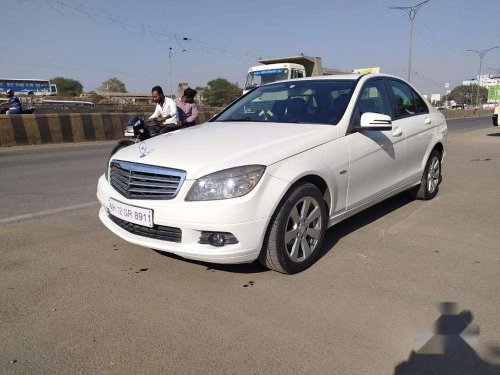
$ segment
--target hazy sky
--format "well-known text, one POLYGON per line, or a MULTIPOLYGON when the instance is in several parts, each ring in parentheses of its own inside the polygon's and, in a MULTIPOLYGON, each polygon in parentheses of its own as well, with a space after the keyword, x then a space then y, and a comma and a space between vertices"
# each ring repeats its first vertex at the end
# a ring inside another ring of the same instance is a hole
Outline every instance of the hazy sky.
MULTIPOLYGON (((148 92, 153 85, 160 84, 169 93, 169 47, 173 47, 172 74, 174 89, 178 82, 187 82, 193 87, 205 85, 211 79, 223 77, 242 86, 249 66, 256 65, 258 57, 277 57, 303 54, 323 57, 323 66, 347 70, 380 65, 382 71, 406 78, 407 72, 410 21, 406 13, 388 7, 414 5, 421 1, 385 0, 275 1, 271 0, 227 1, 194 0, 190 1, 146 0, 138 1, 116 0, 14 0, 2 3, 4 14, 0 36, 0 65, 2 78, 48 78, 63 76, 79 80, 87 91, 94 90, 106 79, 116 76, 125 83, 129 91, 148 92)), ((414 24, 412 81, 422 93, 444 92, 447 81, 452 87, 478 74, 479 58, 465 49, 480 50, 500 45, 500 0, 431 0, 418 11, 414 24)), ((494 73, 488 68, 500 68, 500 48, 487 53, 483 61, 483 73, 494 73)))

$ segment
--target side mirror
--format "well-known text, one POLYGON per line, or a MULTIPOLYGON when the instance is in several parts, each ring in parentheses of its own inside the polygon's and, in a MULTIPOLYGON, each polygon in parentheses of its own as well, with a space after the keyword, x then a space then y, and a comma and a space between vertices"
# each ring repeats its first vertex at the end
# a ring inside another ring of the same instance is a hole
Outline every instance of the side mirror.
POLYGON ((370 112, 362 113, 360 124, 361 125, 355 129, 358 130, 376 130, 381 131, 388 130, 392 130, 392 119, 390 116, 382 114, 370 112))

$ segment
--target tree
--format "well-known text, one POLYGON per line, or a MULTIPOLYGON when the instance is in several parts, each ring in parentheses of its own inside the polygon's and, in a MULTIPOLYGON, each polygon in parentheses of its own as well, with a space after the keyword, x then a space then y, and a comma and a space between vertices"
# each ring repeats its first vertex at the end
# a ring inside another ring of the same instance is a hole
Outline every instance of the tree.
POLYGON ((242 95, 242 90, 236 85, 223 78, 218 78, 208 82, 207 87, 203 89, 203 93, 204 101, 207 105, 212 106, 218 107, 227 105, 242 95))
POLYGON ((115 77, 113 77, 103 82, 100 88, 98 89, 102 92, 119 92, 126 93, 127 91, 125 84, 119 79, 115 77))
MULTIPOLYGON (((458 103, 471 104, 476 104, 476 100, 478 85, 461 85, 454 88, 448 95, 448 100, 453 100, 458 103)), ((480 85, 479 88, 479 102, 484 104, 487 100, 488 94, 488 90, 480 85)))
POLYGON ((83 91, 83 85, 78 81, 73 79, 61 77, 55 77, 50 80, 52 84, 56 84, 57 88, 59 94, 64 95, 79 96, 83 91))

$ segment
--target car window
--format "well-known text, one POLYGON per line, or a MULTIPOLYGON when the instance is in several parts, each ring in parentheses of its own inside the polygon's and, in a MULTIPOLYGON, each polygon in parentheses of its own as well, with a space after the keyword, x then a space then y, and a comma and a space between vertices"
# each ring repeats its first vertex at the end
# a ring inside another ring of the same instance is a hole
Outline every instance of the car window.
POLYGON ((394 100, 394 110, 395 112, 394 117, 397 118, 405 117, 415 115, 417 112, 417 108, 414 97, 411 87, 399 81, 389 80, 389 85, 392 91, 394 100))
POLYGON ((283 82, 261 86, 257 88, 233 104, 217 117, 213 121, 238 121, 261 122, 299 123, 337 124, 343 116, 351 97, 356 81, 352 80, 305 80, 297 81, 283 82))
POLYGON ((428 109, 427 105, 420 95, 414 90, 413 89, 411 90, 413 95, 416 108, 416 113, 421 114, 425 113, 429 113, 429 109, 428 109))
POLYGON ((380 80, 370 80, 364 85, 360 95, 359 95, 353 119, 353 126, 359 126, 361 117, 362 114, 368 112, 378 113, 392 116, 390 101, 383 81, 379 79, 380 80))

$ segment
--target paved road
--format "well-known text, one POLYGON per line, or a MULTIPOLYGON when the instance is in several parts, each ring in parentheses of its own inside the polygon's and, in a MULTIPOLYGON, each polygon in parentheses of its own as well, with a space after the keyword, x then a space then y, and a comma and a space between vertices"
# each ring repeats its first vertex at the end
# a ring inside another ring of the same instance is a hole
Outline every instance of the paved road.
MULTIPOLYGON (((20 147, 4 150, 0 149, 0 220, 26 215, 44 213, 50 213, 61 208, 72 207, 79 209, 96 202, 95 192, 97 177, 102 174, 106 159, 115 142, 100 142, 72 145, 51 145, 36 147, 20 147)), ((469 119, 449 120, 449 130, 451 134, 472 130, 492 128, 490 117, 469 119)))
POLYGON ((420 345, 415 339, 417 327, 430 327, 439 315, 434 305, 441 301, 456 301, 461 309, 471 309, 482 333, 475 352, 463 352, 453 373, 459 373, 472 364, 481 373, 500 373, 500 325, 498 321, 500 266, 498 221, 500 174, 500 137, 487 135, 500 132, 486 120, 450 121, 450 140, 444 168, 444 180, 437 198, 429 202, 411 201, 402 195, 392 198, 328 230, 324 256, 308 271, 291 277, 270 272, 257 265, 221 266, 190 262, 129 244, 108 232, 98 221, 94 187, 112 143, 0 151, 0 338, 0 373, 158 373, 223 373, 260 374, 271 373, 330 374, 334 373, 407 374, 426 363, 439 368, 447 357, 410 355, 420 345))

